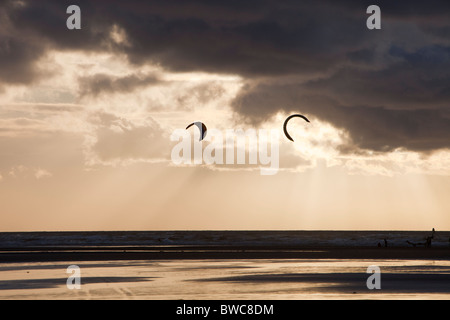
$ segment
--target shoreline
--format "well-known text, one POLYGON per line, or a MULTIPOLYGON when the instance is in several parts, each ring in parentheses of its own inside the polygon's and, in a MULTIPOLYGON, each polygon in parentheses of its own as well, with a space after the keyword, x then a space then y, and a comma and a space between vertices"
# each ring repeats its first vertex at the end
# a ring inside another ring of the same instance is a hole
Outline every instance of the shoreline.
POLYGON ((0 248, 0 263, 38 262, 61 261, 94 261, 117 260, 172 260, 233 259, 237 260, 254 259, 381 259, 438 260, 450 260, 450 247, 419 248, 408 247, 335 247, 307 246, 303 247, 283 246, 108 246, 96 247, 88 246, 66 247, 48 246, 42 247, 0 248))

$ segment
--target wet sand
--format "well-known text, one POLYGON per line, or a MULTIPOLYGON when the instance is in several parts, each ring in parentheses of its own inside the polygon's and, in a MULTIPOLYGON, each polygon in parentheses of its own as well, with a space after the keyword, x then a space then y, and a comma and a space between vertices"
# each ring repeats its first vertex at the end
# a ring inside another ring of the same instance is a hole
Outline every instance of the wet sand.
POLYGON ((97 247, 10 248, 0 250, 0 299, 91 299, 95 300, 114 299, 179 300, 268 300, 375 299, 450 299, 450 248, 342 248, 242 247, 199 247, 195 246, 165 247, 97 247), (81 271, 81 290, 70 290, 66 284, 69 275, 66 271, 69 265, 78 265, 81 271), (368 290, 366 283, 370 275, 366 269, 372 265, 378 266, 381 271, 381 290, 368 290))

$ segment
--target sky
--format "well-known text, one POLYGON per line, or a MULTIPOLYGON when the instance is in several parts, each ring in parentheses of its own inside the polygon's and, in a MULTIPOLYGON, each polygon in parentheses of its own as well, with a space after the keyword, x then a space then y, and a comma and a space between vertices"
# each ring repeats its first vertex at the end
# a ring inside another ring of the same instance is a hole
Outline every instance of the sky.
POLYGON ((181 0, 121 1, 1 0, 0 5, 0 231, 181 230, 432 230, 450 230, 450 6, 449 1, 369 1, 181 0), (261 147, 248 139, 244 147, 246 163, 178 163, 173 160, 173 151, 180 142, 174 133, 182 132, 190 146, 227 154, 234 144, 220 143, 228 130, 278 133, 270 145, 277 145, 278 165, 275 174, 261 175, 262 161, 250 163, 250 151, 261 147), (368 29, 366 8, 374 3, 381 9, 381 29, 368 29), (76 4, 81 10, 81 29, 67 29, 68 6, 76 4), (199 143, 195 127, 185 130, 189 123, 201 121, 208 126, 207 138, 199 143), (308 117, 310 123, 294 117, 289 123, 290 142, 283 134, 283 123, 287 116, 298 113, 308 117))

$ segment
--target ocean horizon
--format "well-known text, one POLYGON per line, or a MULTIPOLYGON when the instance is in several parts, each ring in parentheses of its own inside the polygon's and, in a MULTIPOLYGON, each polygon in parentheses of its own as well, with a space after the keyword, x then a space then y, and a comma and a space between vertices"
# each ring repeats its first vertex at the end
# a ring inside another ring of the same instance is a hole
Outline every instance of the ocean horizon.
MULTIPOLYGON (((16 232, 0 232, 0 248, 17 247, 50 246, 122 246, 191 245, 206 246, 210 245, 245 246, 291 246, 314 247, 319 246, 328 247, 341 246, 372 247, 385 244, 396 247, 407 247, 414 243, 421 245, 425 243, 427 237, 431 236, 432 231, 405 231, 385 230, 381 231, 333 230, 252 230, 175 230, 171 231, 38 231, 16 232)), ((450 231, 441 231, 437 230, 432 240, 432 246, 441 247, 450 246, 450 231)))

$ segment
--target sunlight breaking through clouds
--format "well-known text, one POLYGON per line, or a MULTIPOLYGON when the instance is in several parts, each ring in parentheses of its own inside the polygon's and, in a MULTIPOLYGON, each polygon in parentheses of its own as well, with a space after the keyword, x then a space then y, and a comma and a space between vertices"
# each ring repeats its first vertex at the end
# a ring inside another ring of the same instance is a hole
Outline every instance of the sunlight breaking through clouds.
MULTIPOLYGON (((83 145, 86 165, 127 165, 138 162, 167 162, 173 145, 169 138, 172 130, 185 127, 188 121, 203 118, 210 127, 219 129, 236 128, 246 129, 246 123, 237 124, 231 105, 244 84, 239 76, 202 73, 172 73, 148 64, 144 68, 129 64, 122 55, 100 54, 93 60, 91 55, 78 52, 65 52, 51 51, 41 59, 38 68, 53 66, 49 76, 26 90, 20 86, 9 86, 1 94, 3 102, 0 112, 2 116, 0 134, 10 136, 57 131, 70 132, 82 135, 85 141, 83 145)), ((348 131, 336 127, 314 116, 310 116, 310 124, 290 122, 290 131, 295 140, 293 144, 282 136, 280 143, 280 162, 281 170, 304 172, 317 166, 318 162, 323 161, 329 167, 337 166, 346 169, 350 174, 391 175, 408 173, 450 175, 450 152, 444 149, 424 154, 399 148, 388 152, 380 152, 362 149, 355 145, 348 131)), ((280 112, 259 126, 265 128, 278 129, 288 114, 280 112)), ((232 166, 221 170, 249 170, 247 166, 232 166)), ((119 29, 114 29, 116 39, 123 39, 119 29)))

